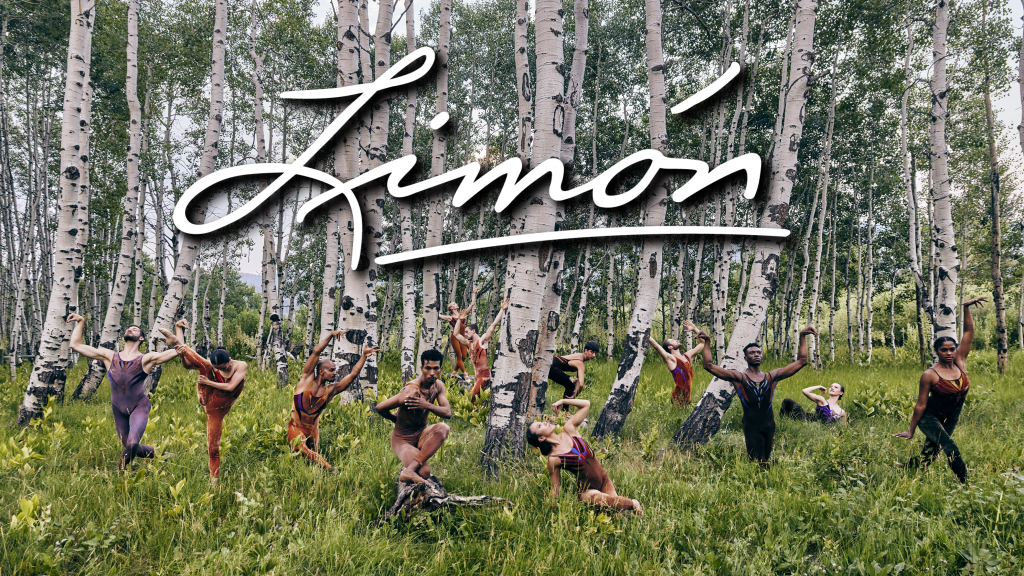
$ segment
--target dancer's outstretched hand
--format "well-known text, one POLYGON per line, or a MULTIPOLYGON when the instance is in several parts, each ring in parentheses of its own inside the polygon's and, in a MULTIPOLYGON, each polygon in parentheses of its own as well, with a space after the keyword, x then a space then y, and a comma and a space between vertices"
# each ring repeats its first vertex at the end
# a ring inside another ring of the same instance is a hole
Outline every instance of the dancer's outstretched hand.
POLYGON ((802 336, 810 334, 816 336, 818 336, 818 332, 815 328, 811 326, 808 326, 799 332, 800 336, 802 336))
POLYGON ((69 322, 76 322, 84 321, 84 318, 82 316, 75 313, 71 313, 67 316, 66 321, 69 322))
POLYGON ((187 320, 183 319, 181 319, 175 323, 175 327, 180 327, 187 330, 189 327, 187 320))
POLYGON ((696 333, 700 331, 700 330, 695 324, 688 320, 684 320, 681 322, 681 326, 690 332, 696 333))
POLYGON ((905 431, 907 432, 902 432, 894 434, 893 433, 893 437, 909 439, 912 439, 914 433, 909 431, 905 431))
POLYGON ((363 357, 368 357, 378 352, 380 348, 376 346, 372 347, 368 345, 364 347, 362 354, 363 357))
POLYGON ((333 338, 338 338, 345 334, 348 330, 337 330, 330 332, 330 334, 333 338))
POLYGON ((710 337, 707 332, 706 332, 702 330, 698 330, 696 336, 699 339, 705 341, 710 341, 710 337))
POLYGON ((506 310, 508 307, 510 302, 510 298, 506 298, 502 303, 500 307, 501 307, 501 310, 506 310))
POLYGON ((983 308, 983 304, 988 301, 986 297, 979 297, 967 301, 963 303, 963 307, 966 308, 976 305, 983 308))
POLYGON ((163 328, 157 328, 165 337, 166 343, 169 348, 176 348, 180 343, 177 338, 175 334, 163 328))

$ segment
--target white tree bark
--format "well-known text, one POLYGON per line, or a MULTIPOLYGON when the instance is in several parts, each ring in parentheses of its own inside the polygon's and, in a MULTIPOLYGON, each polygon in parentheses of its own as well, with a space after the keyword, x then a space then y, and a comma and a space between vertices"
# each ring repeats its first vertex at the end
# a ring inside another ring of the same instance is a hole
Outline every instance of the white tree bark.
MULTIPOLYGON (((818 314, 818 309, 821 281, 821 266, 824 241, 824 231, 828 209, 828 192, 830 181, 831 153, 834 129, 836 92, 838 81, 837 76, 833 76, 826 132, 825 144, 819 165, 821 184, 821 203, 817 228, 816 250, 810 300, 808 311, 808 324, 817 327, 820 321, 818 314)), ((818 358, 820 353, 820 345, 819 338, 811 336, 808 341, 809 347, 809 355, 813 358, 818 358)))
POLYGON ((533 86, 531 81, 528 57, 528 38, 530 5, 529 0, 516 0, 516 19, 514 29, 514 44, 515 78, 518 101, 518 121, 517 155, 523 162, 528 169, 530 163, 530 147, 532 139, 533 125, 533 86))
MULTIPOLYGON (((403 314, 401 334, 401 362, 402 382, 407 382, 414 377, 416 365, 416 334, 417 320, 415 266, 414 262, 405 262, 402 271, 402 302, 403 314)), ((411 84, 407 92, 407 98, 403 144, 403 155, 411 155, 413 151, 413 143, 416 125, 416 113, 417 91, 415 84, 411 84)), ((412 217, 411 202, 399 199, 397 201, 399 209, 399 225, 401 229, 402 249, 406 251, 414 249, 412 230, 412 217)), ((406 40, 408 51, 413 52, 416 46, 414 23, 413 0, 405 0, 406 40)))
POLYGON ((565 92, 565 117, 561 155, 562 162, 572 171, 576 147, 576 121, 578 110, 583 94, 582 89, 587 60, 589 33, 589 5, 588 0, 574 0, 575 41, 573 55, 572 65, 567 88, 565 92))

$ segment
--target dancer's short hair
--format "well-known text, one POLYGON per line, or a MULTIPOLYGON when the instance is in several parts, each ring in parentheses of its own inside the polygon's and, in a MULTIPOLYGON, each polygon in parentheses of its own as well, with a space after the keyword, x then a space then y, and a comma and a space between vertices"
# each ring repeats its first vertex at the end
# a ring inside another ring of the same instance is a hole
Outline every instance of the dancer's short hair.
POLYGON ((753 342, 746 345, 743 350, 745 356, 749 348, 755 347, 761 349, 761 345, 755 342, 753 342))
POLYGON ((479 333, 479 329, 477 324, 475 323, 471 323, 473 324, 468 324, 467 327, 475 332, 479 333))
POLYGON ((214 365, 224 365, 230 361, 229 353, 224 347, 219 346, 211 352, 209 358, 210 362, 214 365))
POLYGON ((585 346, 584 347, 584 351, 589 350, 595 353, 595 354, 599 352, 599 348, 598 343, 590 341, 592 342, 587 342, 585 346))
POLYGON ((540 436, 531 430, 529 426, 527 428, 527 442, 532 446, 539 448, 540 452, 546 456, 551 454, 553 448, 551 442, 540 440, 540 436))
POLYGON ((421 366, 425 365, 428 362, 432 361, 436 361, 443 364, 444 356, 442 353, 435 349, 430 349, 425 351, 421 355, 421 366))
POLYGON ((663 341, 662 345, 664 349, 669 350, 673 349, 669 343, 670 338, 663 341))
POLYGON ((952 342, 955 348, 958 345, 956 339, 950 336, 943 336, 936 339, 933 344, 933 349, 937 352, 939 347, 946 342, 952 342))

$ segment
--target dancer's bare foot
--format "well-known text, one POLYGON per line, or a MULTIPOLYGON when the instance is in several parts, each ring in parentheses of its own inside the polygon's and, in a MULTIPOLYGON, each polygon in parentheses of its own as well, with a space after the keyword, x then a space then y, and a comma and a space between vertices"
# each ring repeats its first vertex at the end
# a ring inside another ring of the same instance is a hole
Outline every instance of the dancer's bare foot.
POLYGON ((643 512, 642 508, 638 500, 634 499, 632 501, 634 508, 634 512, 635 512, 637 516, 641 517, 644 515, 643 512))
POLYGON ((405 467, 402 471, 399 476, 399 482, 405 482, 422 483, 426 480, 419 475, 409 467, 405 467))
POLYGON ((163 328, 157 328, 165 337, 166 343, 168 348, 174 348, 178 343, 177 336, 176 338, 175 334, 163 328))

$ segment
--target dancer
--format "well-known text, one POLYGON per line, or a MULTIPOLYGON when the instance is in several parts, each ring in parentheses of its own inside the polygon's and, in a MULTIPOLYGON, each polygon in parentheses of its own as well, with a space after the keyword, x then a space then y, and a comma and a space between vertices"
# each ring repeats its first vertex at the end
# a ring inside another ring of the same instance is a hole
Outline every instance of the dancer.
POLYGON ((449 322, 451 329, 449 340, 452 346, 456 361, 455 366, 455 370, 463 377, 467 377, 464 361, 468 352, 468 347, 464 345, 458 340, 457 335, 463 335, 465 327, 464 322, 461 327, 457 324, 459 319, 465 320, 476 305, 476 299, 478 288, 474 287, 471 302, 467 308, 460 311, 458 304, 452 301, 447 307, 450 315, 439 315, 439 319, 449 322))
POLYGON ((622 510, 632 510, 642 517, 642 508, 637 500, 618 496, 611 480, 591 448, 579 434, 577 428, 585 419, 590 407, 590 401, 581 399, 562 399, 552 403, 552 409, 556 411, 563 406, 573 406, 579 408, 565 423, 559 433, 553 422, 541 421, 530 424, 527 430, 527 440, 530 445, 539 448, 542 454, 548 457, 547 464, 552 486, 551 495, 553 500, 559 495, 561 481, 560 472, 563 468, 576 476, 578 496, 581 501, 594 505, 622 510))
POLYGON ((84 317, 73 313, 68 315, 67 322, 75 322, 70 339, 70 348, 89 359, 102 361, 106 367, 111 386, 111 402, 116 431, 124 448, 119 463, 119 471, 125 471, 135 457, 154 458, 155 450, 152 446, 139 444, 148 423, 151 404, 143 382, 155 366, 167 362, 178 355, 175 350, 141 353, 138 348, 145 339, 140 327, 131 324, 124 332, 124 348, 121 352, 104 348, 96 348, 82 343, 84 317))
POLYGON ((395 423, 391 438, 391 449, 404 465, 398 480, 404 482, 422 482, 431 475, 427 460, 438 451, 445 441, 450 431, 448 424, 438 423, 427 426, 428 417, 432 413, 446 420, 452 416, 452 410, 446 395, 446 388, 439 378, 444 355, 432 348, 421 353, 421 374, 409 383, 397 394, 376 405, 376 410, 381 416, 395 423))
POLYGON ((748 457, 766 467, 769 461, 776 427, 772 405, 776 386, 779 381, 794 375, 807 364, 808 352, 807 335, 817 335, 817 331, 810 325, 799 332, 798 359, 789 365, 766 372, 761 372, 762 352, 760 345, 756 343, 747 344, 744 349, 744 355, 748 368, 743 372, 726 369, 711 363, 710 355, 710 337, 706 332, 700 331, 697 336, 704 342, 707 349, 702 355, 703 368, 714 376, 733 383, 743 407, 743 416, 742 423, 748 457))
POLYGON ((168 346, 174 348, 182 358, 182 367, 191 370, 198 370, 197 387, 198 401, 206 412, 208 448, 208 465, 211 478, 214 482, 219 478, 220 460, 220 447, 224 419, 244 389, 248 366, 246 362, 231 359, 226 349, 221 346, 210 352, 209 360, 185 345, 184 329, 188 329, 188 322, 183 319, 175 323, 175 335, 160 327, 166 339, 168 346))
MULTIPOLYGON (((704 341, 699 341, 695 347, 682 354, 677 353, 681 346, 680 341, 675 339, 666 339, 663 346, 658 344, 652 337, 648 337, 649 342, 659 353, 665 361, 675 383, 675 387, 671 396, 672 403, 682 406, 691 403, 691 391, 694 374, 692 359, 704 349, 704 341)), ((699 329, 691 322, 685 319, 681 324, 687 331, 696 333, 699 329)))
POLYGON ((845 392, 845 388, 840 383, 833 383, 828 389, 823 386, 811 386, 803 389, 802 393, 816 404, 814 413, 808 413, 795 400, 788 398, 784 399, 780 408, 780 415, 794 419, 806 421, 818 420, 825 424, 829 424, 841 421, 845 424, 847 420, 847 413, 838 405, 845 392), (824 397, 814 393, 815 389, 828 393, 829 397, 826 401, 824 397))
POLYGON ((478 396, 484 388, 488 387, 491 379, 491 373, 488 364, 488 358, 487 353, 489 345, 489 341, 509 304, 510 300, 506 299, 502 302, 499 313, 483 335, 478 335, 478 328, 476 324, 469 324, 464 336, 461 329, 463 318, 459 318, 453 333, 460 344, 470 351, 471 357, 475 372, 475 382, 471 395, 471 400, 475 403, 478 396))
POLYGON ((962 484, 967 482, 967 469, 957 446, 951 437, 959 418, 970 384, 965 365, 972 343, 974 328, 971 306, 985 303, 987 298, 976 298, 963 303, 963 336, 958 346, 954 338, 947 336, 939 337, 933 344, 938 361, 922 374, 919 387, 919 397, 915 406, 908 431, 894 434, 894 437, 911 439, 918 428, 925 434, 926 440, 921 455, 910 460, 906 466, 930 465, 936 458, 940 449, 944 452, 952 470, 962 484))
POLYGON ((336 365, 329 359, 320 357, 332 340, 345 334, 345 330, 331 332, 315 346, 304 365, 293 398, 291 415, 288 425, 287 439, 294 450, 299 451, 307 458, 328 471, 334 470, 319 453, 319 419, 322 412, 336 395, 347 389, 360 373, 368 357, 379 351, 377 347, 365 346, 359 359, 348 374, 335 383, 331 383, 336 375, 336 365))
POLYGON ((554 357, 549 372, 549 379, 564 387, 563 399, 575 398, 584 387, 585 379, 585 367, 584 363, 595 358, 599 349, 596 342, 588 342, 585 346, 583 352, 554 357), (577 378, 573 378, 567 375, 569 371, 577 373, 577 378))

